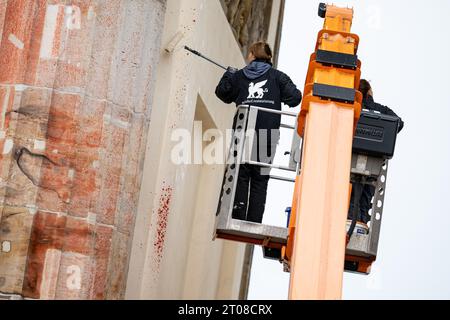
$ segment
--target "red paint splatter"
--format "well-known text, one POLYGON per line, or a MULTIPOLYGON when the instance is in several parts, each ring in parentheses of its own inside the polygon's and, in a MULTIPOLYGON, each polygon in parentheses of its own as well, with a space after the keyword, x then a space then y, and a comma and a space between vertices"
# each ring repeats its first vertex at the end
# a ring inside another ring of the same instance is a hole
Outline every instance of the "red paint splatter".
POLYGON ((161 193, 159 206, 157 214, 158 216, 157 221, 156 238, 155 236, 154 247, 157 265, 158 269, 162 259, 164 247, 167 227, 168 218, 169 214, 170 204, 172 197, 173 189, 169 186, 167 187, 163 187, 161 193))

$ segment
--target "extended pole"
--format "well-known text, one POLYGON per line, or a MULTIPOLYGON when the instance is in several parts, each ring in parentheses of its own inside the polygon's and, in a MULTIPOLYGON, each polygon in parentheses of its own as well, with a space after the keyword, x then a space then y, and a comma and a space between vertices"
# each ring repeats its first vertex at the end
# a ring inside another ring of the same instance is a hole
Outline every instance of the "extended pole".
POLYGON ((208 61, 225 70, 227 70, 227 68, 218 63, 207 57, 202 54, 201 53, 186 46, 183 48, 188 51, 208 61))

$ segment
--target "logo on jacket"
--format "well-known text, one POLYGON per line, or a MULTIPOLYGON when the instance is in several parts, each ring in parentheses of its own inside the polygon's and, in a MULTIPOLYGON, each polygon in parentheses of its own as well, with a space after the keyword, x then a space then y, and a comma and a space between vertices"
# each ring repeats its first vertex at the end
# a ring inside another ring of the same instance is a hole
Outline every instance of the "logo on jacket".
POLYGON ((267 82, 267 80, 254 84, 252 81, 249 85, 249 97, 248 95, 247 99, 261 99, 264 97, 264 93, 268 93, 268 89, 263 89, 264 86, 267 82))

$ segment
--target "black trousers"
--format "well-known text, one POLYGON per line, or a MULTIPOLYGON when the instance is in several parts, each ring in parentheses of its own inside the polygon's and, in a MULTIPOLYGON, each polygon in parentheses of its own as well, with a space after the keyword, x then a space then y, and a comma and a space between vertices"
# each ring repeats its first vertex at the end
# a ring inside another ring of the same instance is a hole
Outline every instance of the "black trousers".
MULTIPOLYGON (((372 207, 372 199, 375 193, 375 187, 371 185, 365 184, 359 184, 362 188, 362 192, 359 201, 359 210, 357 218, 356 220, 367 224, 371 219, 369 215, 369 211, 372 207)), ((353 185, 351 198, 349 210, 348 215, 348 219, 352 219, 353 215, 355 191, 355 185, 353 185)))
POLYGON ((270 176, 266 174, 261 174, 262 167, 248 164, 242 164, 240 167, 236 192, 232 217, 235 219, 258 223, 262 223, 266 200, 268 183, 270 178, 270 176))
MULTIPOLYGON (((266 201, 268 184, 270 179, 270 169, 255 165, 245 164, 241 164, 238 177, 232 217, 235 219, 258 223, 262 223, 266 201)), ((279 129, 266 129, 258 130, 255 141, 254 139, 253 152, 252 159, 256 159, 257 162, 272 164, 275 156, 278 143, 280 137, 280 133, 279 129)))

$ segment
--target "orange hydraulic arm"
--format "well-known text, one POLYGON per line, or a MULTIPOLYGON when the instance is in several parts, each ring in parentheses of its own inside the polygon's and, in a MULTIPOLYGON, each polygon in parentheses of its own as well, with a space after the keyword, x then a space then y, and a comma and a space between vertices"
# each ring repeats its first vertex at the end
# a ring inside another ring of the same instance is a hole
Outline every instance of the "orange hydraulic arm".
POLYGON ((341 299, 346 242, 346 225, 350 191, 350 171, 353 135, 361 112, 362 94, 356 89, 359 87, 361 62, 356 57, 360 37, 350 33, 353 16, 353 9, 343 8, 321 4, 319 8, 319 15, 325 18, 324 27, 319 33, 315 52, 311 57, 304 90, 304 98, 298 120, 298 133, 304 137, 301 173, 296 180, 289 230, 288 243, 282 250, 282 258, 291 271, 291 277, 289 295, 290 299, 341 299))

